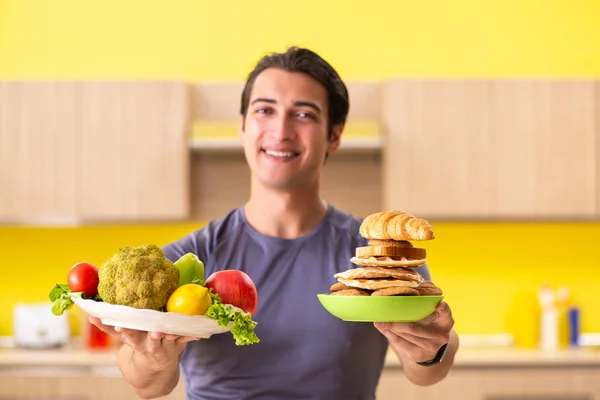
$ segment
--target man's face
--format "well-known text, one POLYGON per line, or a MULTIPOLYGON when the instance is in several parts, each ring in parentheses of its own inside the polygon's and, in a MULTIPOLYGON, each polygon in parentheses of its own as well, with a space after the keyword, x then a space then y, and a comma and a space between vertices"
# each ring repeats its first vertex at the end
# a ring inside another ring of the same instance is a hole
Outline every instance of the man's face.
POLYGON ((327 124, 328 120, 328 106, 326 89, 317 81, 305 74, 288 72, 277 68, 269 68, 258 75, 254 83, 245 120, 242 116, 240 136, 248 163, 252 172, 259 182, 270 187, 283 190, 310 184, 319 180, 321 169, 324 163, 326 153, 335 152, 339 145, 340 126, 335 128, 333 138, 328 140, 327 124))

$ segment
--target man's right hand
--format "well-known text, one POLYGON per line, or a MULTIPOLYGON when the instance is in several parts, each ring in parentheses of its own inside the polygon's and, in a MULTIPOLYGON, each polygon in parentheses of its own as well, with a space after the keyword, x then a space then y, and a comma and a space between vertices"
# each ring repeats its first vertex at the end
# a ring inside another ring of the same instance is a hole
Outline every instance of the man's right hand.
POLYGON ((191 337, 172 335, 156 332, 149 332, 110 326, 103 324, 99 318, 90 316, 89 321, 103 331, 117 338, 122 342, 130 347, 133 352, 141 356, 154 367, 162 368, 162 366, 177 363, 179 359, 179 355, 183 352, 186 343, 200 339, 196 337, 191 337))

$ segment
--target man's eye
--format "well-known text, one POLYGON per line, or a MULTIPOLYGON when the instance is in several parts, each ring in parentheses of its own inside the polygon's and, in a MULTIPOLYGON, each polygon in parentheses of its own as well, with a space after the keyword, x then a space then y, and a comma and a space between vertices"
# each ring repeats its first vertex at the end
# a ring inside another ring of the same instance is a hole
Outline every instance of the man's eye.
POLYGON ((266 108, 260 108, 256 110, 256 113, 261 114, 266 114, 270 113, 270 110, 266 108))
POLYGON ((312 114, 305 112, 299 112, 297 115, 302 118, 309 118, 314 119, 314 116, 312 114))

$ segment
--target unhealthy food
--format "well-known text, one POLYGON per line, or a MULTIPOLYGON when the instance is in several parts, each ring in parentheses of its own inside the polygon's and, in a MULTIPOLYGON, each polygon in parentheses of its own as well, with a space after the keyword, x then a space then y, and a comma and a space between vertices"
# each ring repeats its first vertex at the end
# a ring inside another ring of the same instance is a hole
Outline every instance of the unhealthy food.
POLYGON ((356 267, 333 275, 338 280, 330 288, 331 294, 338 296, 414 296, 441 295, 442 291, 433 282, 425 280, 418 271, 419 267, 425 264, 427 258, 426 249, 415 247, 412 242, 431 240, 435 238, 433 230, 429 222, 404 211, 394 210, 375 213, 366 217, 360 225, 359 232, 362 237, 369 239, 368 245, 356 248, 355 254, 350 260, 356 267))

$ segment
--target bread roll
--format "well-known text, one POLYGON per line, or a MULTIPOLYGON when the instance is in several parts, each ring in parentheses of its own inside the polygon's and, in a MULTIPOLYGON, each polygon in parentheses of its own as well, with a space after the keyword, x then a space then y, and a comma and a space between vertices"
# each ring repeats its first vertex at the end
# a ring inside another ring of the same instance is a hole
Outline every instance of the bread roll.
POLYGON ((357 247, 356 250, 355 256, 361 258, 367 258, 377 256, 386 257, 384 256, 399 257, 404 257, 408 259, 426 259, 426 249, 418 248, 387 246, 366 246, 364 247, 357 247))
POLYGON ((406 212, 396 210, 392 211, 387 211, 371 214, 364 219, 359 229, 359 233, 364 237, 370 239, 375 239, 386 240, 390 239, 395 240, 415 241, 430 240, 434 238, 434 234, 431 226, 426 220, 420 219, 406 212))

